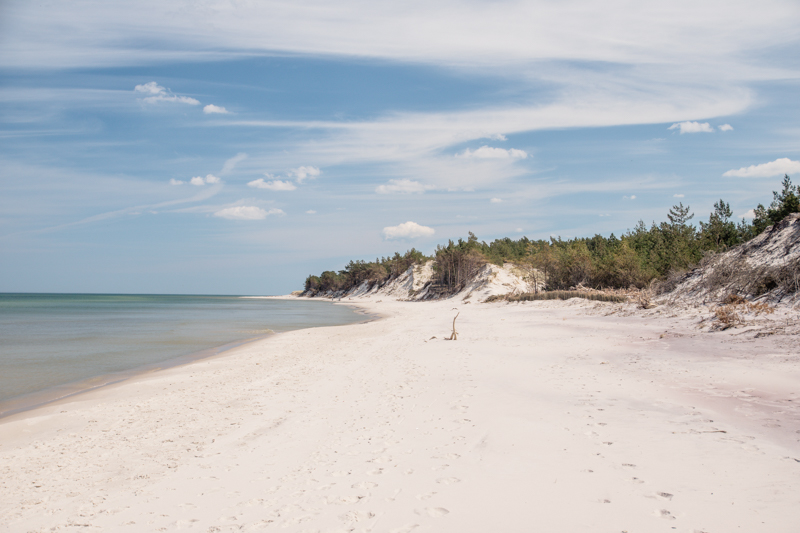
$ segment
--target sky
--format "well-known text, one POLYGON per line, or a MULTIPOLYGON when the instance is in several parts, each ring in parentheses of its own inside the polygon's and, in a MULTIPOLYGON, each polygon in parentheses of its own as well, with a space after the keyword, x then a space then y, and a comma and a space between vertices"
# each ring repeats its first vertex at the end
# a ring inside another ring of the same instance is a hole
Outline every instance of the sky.
POLYGON ((306 275, 342 269, 350 259, 372 259, 415 248, 429 254, 439 244, 475 233, 480 240, 620 235, 640 221, 661 222, 676 202, 691 206, 696 221, 706 220, 716 200, 729 202, 737 219, 750 216, 757 203, 769 204, 785 173, 800 184, 800 2, 792 1, 523 1, 253 1, 243 0, 2 1, 0 9, 0 292, 63 292, 279 295, 302 288, 306 275))

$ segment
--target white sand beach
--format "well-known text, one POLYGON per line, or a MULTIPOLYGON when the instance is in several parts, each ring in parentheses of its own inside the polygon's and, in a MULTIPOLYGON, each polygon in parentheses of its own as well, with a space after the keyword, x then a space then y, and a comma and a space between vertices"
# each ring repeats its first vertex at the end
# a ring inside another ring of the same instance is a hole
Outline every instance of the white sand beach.
POLYGON ((652 312, 616 313, 620 305, 584 301, 470 304, 454 299, 436 302, 377 301, 356 304, 386 317, 369 323, 289 332, 236 349, 226 355, 154 373, 0 420, 0 531, 190 531, 561 532, 796 532, 800 530, 800 357, 797 336, 778 335, 756 338, 737 329, 714 333, 700 332, 692 315, 664 319, 652 312), (445 341, 456 307, 458 341, 445 341))

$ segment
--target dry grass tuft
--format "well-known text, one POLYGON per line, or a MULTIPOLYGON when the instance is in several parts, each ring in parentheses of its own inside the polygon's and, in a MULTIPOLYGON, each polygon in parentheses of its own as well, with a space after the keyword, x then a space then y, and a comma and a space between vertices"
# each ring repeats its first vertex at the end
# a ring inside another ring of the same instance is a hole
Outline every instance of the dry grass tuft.
POLYGON ((715 317, 719 324, 719 329, 723 330, 728 328, 746 324, 744 315, 749 314, 756 316, 763 314, 770 314, 774 313, 775 309, 765 302, 750 302, 740 295, 736 294, 729 294, 723 298, 722 303, 715 310, 715 317))
POLYGON ((597 292, 590 292, 572 290, 568 291, 547 291, 535 293, 496 295, 487 298, 486 302, 500 301, 501 300, 512 302, 542 300, 555 300, 553 299, 567 300, 571 298, 581 298, 589 300, 619 303, 625 302, 627 298, 622 296, 597 292))

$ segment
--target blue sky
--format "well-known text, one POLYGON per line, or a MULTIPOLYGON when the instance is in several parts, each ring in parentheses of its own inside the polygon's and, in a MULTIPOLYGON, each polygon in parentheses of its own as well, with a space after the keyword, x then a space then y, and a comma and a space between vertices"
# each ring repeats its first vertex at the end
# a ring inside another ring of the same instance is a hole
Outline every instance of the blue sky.
POLYGON ((661 221, 674 203, 690 204, 698 219, 705 218, 719 197, 729 201, 737 218, 770 199, 785 172, 800 182, 800 8, 797 2, 629 2, 371 2, 121 1, 25 2, 12 0, 0 4, 0 291, 276 294, 298 289, 308 274, 342 267, 351 258, 369 259, 414 247, 430 254, 437 244, 475 232, 480 239, 621 234, 639 221, 661 221))

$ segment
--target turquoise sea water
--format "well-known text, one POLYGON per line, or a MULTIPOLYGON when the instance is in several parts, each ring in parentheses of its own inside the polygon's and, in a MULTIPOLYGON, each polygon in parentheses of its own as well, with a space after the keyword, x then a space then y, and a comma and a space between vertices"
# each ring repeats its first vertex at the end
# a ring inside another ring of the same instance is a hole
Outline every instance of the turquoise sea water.
MULTIPOLYGON (((51 398, 119 379, 125 372, 151 365, 169 366, 194 357, 217 353, 221 347, 278 332, 311 327, 338 325, 364 321, 366 317, 348 308, 321 301, 279 300, 230 296, 51 294, 50 294, 0 294, 0 415, 27 398, 51 398)), ((27 404, 42 403, 34 399, 27 404)))

